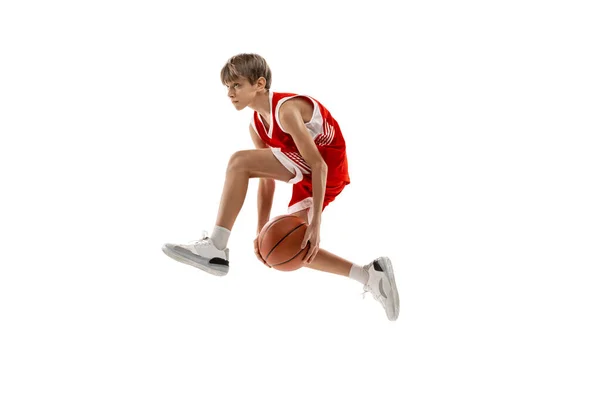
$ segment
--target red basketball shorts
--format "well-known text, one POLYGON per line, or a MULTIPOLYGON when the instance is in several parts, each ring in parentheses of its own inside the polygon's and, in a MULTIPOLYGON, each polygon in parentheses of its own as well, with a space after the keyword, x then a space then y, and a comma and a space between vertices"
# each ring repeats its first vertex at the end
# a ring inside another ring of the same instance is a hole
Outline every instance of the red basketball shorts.
MULTIPOLYGON (((288 208, 288 213, 295 213, 308 208, 308 215, 309 221, 312 217, 313 211, 313 201, 312 176, 307 169, 308 167, 303 160, 299 159, 294 155, 284 154, 280 149, 272 148, 273 153, 278 160, 291 172, 296 174, 288 183, 293 184, 292 195, 288 208)), ((326 183, 325 194, 323 204, 323 209, 337 197, 348 183, 344 181, 332 179, 329 177, 326 183)))

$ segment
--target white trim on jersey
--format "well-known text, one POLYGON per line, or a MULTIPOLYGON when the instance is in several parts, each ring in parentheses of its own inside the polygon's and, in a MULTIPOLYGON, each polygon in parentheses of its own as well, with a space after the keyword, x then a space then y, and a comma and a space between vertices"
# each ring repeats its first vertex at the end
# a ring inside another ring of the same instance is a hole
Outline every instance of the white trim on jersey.
POLYGON ((277 105, 275 111, 275 118, 277 123, 283 132, 289 134, 289 132, 286 132, 281 125, 278 114, 279 113, 279 109, 284 102, 293 98, 298 97, 303 97, 307 98, 311 100, 313 104, 313 114, 310 121, 304 124, 310 133, 313 140, 319 135, 323 133, 323 118, 318 105, 316 101, 309 96, 301 95, 294 95, 296 96, 291 96, 280 99, 277 105))
MULTIPOLYGON (((269 127, 268 131, 266 128, 265 131, 267 132, 267 136, 272 139, 273 131, 273 116, 271 111, 271 117, 269 123, 269 127)), ((272 106, 273 100, 273 91, 269 91, 269 109, 270 111, 272 106)), ((264 123, 262 122, 262 118, 261 118, 259 113, 259 117, 261 120, 261 123, 263 123, 263 127, 264 127, 264 123)))
MULTIPOLYGON (((273 120, 273 116, 271 112, 271 114, 269 124, 269 129, 267 129, 260 114, 256 111, 255 111, 261 124, 262 125, 264 130, 268 138, 272 139, 273 120)), ((269 110, 271 110, 273 99, 273 92, 269 90, 269 110)), ((254 115, 252 119, 254 123, 254 115)))

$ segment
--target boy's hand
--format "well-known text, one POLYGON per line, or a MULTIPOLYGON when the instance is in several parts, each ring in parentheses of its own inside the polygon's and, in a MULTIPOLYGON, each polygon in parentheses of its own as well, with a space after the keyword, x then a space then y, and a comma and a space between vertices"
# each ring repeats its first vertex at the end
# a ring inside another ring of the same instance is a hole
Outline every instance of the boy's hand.
POLYGON ((320 224, 312 222, 308 227, 305 234, 301 247, 303 250, 309 244, 309 248, 302 260, 308 264, 312 263, 319 250, 320 238, 320 224))
POLYGON ((254 241, 254 251, 257 257, 262 263, 270 268, 271 268, 263 259, 260 253, 258 245, 258 241, 259 235, 257 235, 254 241))

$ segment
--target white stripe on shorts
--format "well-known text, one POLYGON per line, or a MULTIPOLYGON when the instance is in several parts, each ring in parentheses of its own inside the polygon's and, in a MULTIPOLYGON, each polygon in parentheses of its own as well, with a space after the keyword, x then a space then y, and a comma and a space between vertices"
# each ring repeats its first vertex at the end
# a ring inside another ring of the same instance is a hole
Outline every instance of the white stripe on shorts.
POLYGON ((291 172, 296 174, 288 183, 293 184, 297 183, 303 179, 303 173, 310 173, 307 171, 292 160, 286 155, 278 148, 271 148, 271 150, 274 155, 281 163, 287 169, 291 172))

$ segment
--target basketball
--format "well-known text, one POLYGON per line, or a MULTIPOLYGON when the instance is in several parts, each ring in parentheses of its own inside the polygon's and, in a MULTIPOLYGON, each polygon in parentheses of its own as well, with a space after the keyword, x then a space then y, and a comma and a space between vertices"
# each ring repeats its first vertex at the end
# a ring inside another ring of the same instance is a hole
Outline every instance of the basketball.
POLYGON ((259 252, 269 267, 282 271, 293 271, 299 269, 303 264, 303 258, 309 250, 310 243, 302 250, 301 245, 308 225, 299 217, 292 215, 283 215, 271 219, 262 229, 259 234, 258 243, 259 252))

